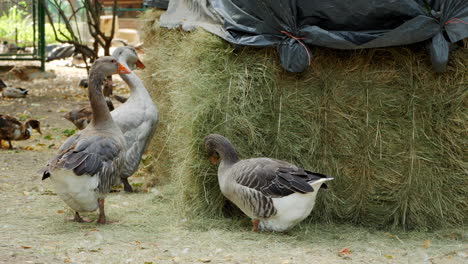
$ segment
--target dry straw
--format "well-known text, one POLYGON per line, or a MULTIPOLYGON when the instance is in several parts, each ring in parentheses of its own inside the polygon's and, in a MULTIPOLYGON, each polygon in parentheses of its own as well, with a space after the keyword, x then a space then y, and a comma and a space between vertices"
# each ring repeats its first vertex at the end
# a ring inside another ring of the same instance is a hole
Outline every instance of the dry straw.
POLYGON ((146 15, 146 50, 147 75, 146 82, 158 104, 161 114, 161 123, 152 147, 157 178, 169 178, 177 193, 176 206, 191 216, 203 215, 210 217, 241 214, 220 193, 216 176, 216 168, 209 163, 201 144, 203 137, 210 133, 219 133, 229 138, 243 158, 266 156, 286 160, 304 167, 335 177, 328 190, 322 190, 315 209, 308 221, 347 222, 366 226, 434 229, 449 226, 462 226, 468 215, 468 183, 465 153, 467 133, 467 51, 453 51, 447 73, 437 74, 431 70, 428 54, 420 45, 405 47, 351 51, 340 51, 322 48, 313 48, 313 63, 307 72, 300 74, 286 73, 280 68, 275 50, 266 48, 260 49, 242 47, 237 49, 217 37, 202 30, 189 33, 177 30, 168 30, 157 27, 157 12, 146 15))

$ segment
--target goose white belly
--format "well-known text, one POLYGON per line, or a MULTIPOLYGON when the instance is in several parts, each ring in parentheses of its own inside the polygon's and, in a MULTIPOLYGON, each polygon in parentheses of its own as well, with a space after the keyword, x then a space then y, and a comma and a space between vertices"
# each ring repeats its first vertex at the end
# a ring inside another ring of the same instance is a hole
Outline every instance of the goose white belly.
POLYGON ((268 218, 260 220, 259 226, 260 230, 269 230, 281 232, 287 230, 291 228, 306 218, 311 212, 315 204, 316 192, 303 194, 299 193, 294 193, 285 197, 279 198, 272 198, 274 206, 277 211, 276 215, 268 218))
POLYGON ((50 177, 58 196, 70 207, 77 212, 86 212, 95 211, 98 207, 98 198, 102 198, 97 189, 99 183, 99 179, 98 175, 91 176, 87 175, 77 176, 71 170, 56 169, 50 177))
POLYGON ((314 188, 314 192, 304 194, 300 193, 294 193, 284 197, 278 198, 272 198, 274 206, 277 211, 277 214, 266 219, 261 219, 259 225, 259 230, 285 231, 291 228, 306 218, 311 212, 314 207, 317 194, 323 182, 333 179, 331 178, 326 178, 314 182, 310 185, 314 188))

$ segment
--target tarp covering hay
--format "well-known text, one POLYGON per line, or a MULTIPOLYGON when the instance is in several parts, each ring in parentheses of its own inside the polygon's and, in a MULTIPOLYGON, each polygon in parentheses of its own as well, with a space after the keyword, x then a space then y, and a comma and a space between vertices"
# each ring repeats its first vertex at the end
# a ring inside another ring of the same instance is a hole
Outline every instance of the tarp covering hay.
POLYGON ((226 136, 233 142, 242 158, 266 156, 290 161, 306 168, 335 177, 328 190, 322 190, 312 215, 304 224, 318 221, 349 222, 360 225, 383 227, 425 228, 431 229, 449 226, 462 226, 468 215, 468 180, 463 149, 466 144, 466 104, 468 68, 466 50, 454 51, 446 74, 436 74, 431 71, 430 62, 421 46, 415 46, 355 51, 340 51, 323 48, 314 48, 315 59, 309 70, 301 74, 291 74, 282 70, 274 50, 243 47, 236 50, 228 43, 202 30, 189 33, 158 28, 157 13, 148 13, 146 17, 146 52, 147 75, 146 83, 157 103, 161 114, 161 122, 151 150, 156 158, 156 175, 169 175, 178 196, 176 204, 191 216, 204 215, 209 217, 241 214, 226 201, 219 190, 215 166, 211 165, 202 146, 202 140, 208 133, 218 133, 226 136))

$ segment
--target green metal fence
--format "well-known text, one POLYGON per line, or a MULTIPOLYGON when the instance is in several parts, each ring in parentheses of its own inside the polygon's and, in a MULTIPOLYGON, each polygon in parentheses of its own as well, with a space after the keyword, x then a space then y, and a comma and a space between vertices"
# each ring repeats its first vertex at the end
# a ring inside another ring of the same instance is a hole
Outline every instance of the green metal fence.
POLYGON ((41 61, 41 70, 45 70, 45 9, 44 0, 1 0, 0 5, 0 60, 20 60, 41 61))

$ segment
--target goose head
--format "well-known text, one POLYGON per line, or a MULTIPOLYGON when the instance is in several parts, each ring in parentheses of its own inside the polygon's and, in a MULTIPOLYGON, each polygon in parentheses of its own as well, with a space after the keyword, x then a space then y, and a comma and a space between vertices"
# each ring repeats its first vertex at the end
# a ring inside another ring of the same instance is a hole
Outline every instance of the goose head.
POLYGON ((108 76, 119 73, 120 74, 126 74, 130 73, 130 71, 124 67, 124 66, 117 62, 117 61, 114 57, 110 56, 106 56, 100 58, 95 61, 91 68, 91 72, 97 72, 103 74, 104 76, 108 76))
POLYGON ((121 47, 117 47, 111 55, 120 61, 125 61, 128 66, 131 70, 133 70, 137 67, 143 69, 145 68, 145 66, 141 61, 138 56, 135 49, 132 47, 128 46, 125 46, 121 47))
POLYGON ((40 122, 37 120, 28 120, 25 124, 28 130, 29 129, 35 129, 38 133, 42 135, 42 133, 40 129, 40 122))
POLYGON ((234 147, 230 141, 225 137, 221 135, 217 134, 210 134, 204 138, 204 145, 207 152, 209 156, 210 160, 213 164, 217 164, 218 160, 224 161, 230 163, 234 163, 238 161, 238 156, 236 151, 234 147))

